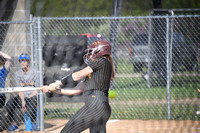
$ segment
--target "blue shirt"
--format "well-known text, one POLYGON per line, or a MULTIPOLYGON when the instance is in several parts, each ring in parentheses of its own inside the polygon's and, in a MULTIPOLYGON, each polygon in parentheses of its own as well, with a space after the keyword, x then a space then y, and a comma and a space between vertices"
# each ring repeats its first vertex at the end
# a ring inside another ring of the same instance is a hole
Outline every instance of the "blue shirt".
MULTIPOLYGON (((0 70, 0 88, 5 88, 5 81, 7 76, 9 72, 5 67, 5 66, 1 69, 0 70)), ((4 93, 4 95, 5 95, 5 94, 4 93)))

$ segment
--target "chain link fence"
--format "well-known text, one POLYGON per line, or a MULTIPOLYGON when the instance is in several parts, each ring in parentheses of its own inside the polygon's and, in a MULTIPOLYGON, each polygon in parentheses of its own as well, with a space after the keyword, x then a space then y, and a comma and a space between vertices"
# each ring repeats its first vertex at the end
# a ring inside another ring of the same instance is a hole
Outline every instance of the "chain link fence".
MULTIPOLYGON (((10 61, 11 65, 5 68, 7 60, 1 54, 1 59, 2 59, 0 63, 1 65, 1 79, 0 83, 2 88, 5 81, 5 87, 16 87, 18 82, 16 78, 16 77, 20 75, 17 75, 17 71, 21 70, 22 68, 19 61, 19 57, 22 53, 27 54, 29 55, 30 59, 30 66, 37 71, 35 71, 37 79, 37 83, 33 85, 37 87, 41 85, 42 83, 41 77, 42 73, 40 67, 40 62, 39 58, 43 58, 41 54, 38 54, 41 52, 41 48, 39 48, 38 41, 38 35, 36 31, 37 23, 32 20, 33 21, 0 22, 0 27, 1 31, 0 38, 1 51, 6 54, 10 56, 11 56, 12 60, 10 61), (7 77, 5 73, 5 71, 9 71, 7 77), (3 79, 5 76, 6 80, 4 81, 3 79), (2 69, 6 68, 6 70, 2 69)), ((1 97, 0 101, 2 105, 1 107, 0 120, 0 131, 2 131, 9 128, 14 123, 18 125, 18 126, 23 125, 25 121, 25 117, 23 112, 22 111, 22 105, 20 101, 17 101, 18 95, 18 93, 8 93, 4 94, 0 94, 6 96, 6 100, 4 101, 1 97)), ((40 107, 39 109, 40 104, 37 105, 39 106, 34 109, 38 111, 34 113, 40 115, 40 107)), ((37 100, 36 102, 40 103, 40 93, 36 94, 37 100)), ((24 81, 24 83, 29 83, 29 81, 24 81)), ((37 123, 38 125, 39 128, 39 119, 37 123)), ((31 81, 32 83, 32 79, 26 79, 31 81)))
MULTIPOLYGON (((43 37, 44 39, 46 35, 57 36, 88 34, 102 34, 111 44, 113 49, 112 50, 116 68, 116 77, 114 80, 110 89, 115 91, 118 95, 110 101, 112 108, 112 114, 111 118, 118 119, 186 119, 199 120, 199 116, 195 112, 199 110, 199 96, 197 90, 199 87, 199 31, 199 16, 193 16, 161 16, 139 17, 123 17, 115 18, 107 17, 85 18, 42 18, 42 29, 43 37)), ((60 103, 59 105, 56 103, 48 103, 45 107, 46 117, 70 117, 81 107, 82 103, 60 103), (62 112, 61 115, 54 112, 62 112)), ((43 44, 45 43, 43 39, 43 44)))
MULTIPOLYGON (((184 120, 200 120, 200 117, 197 112, 200 111, 200 103, 198 91, 200 88, 200 33, 200 15, 180 15, 152 16, 142 17, 106 17, 60 18, 34 18, 29 22, 16 23, 12 22, 0 22, 0 27, 2 31, 0 40, 2 47, 2 51, 6 52, 16 58, 16 60, 13 64, 6 82, 6 86, 14 86, 11 82, 15 80, 13 75, 16 70, 20 68, 17 59, 19 54, 25 51, 31 56, 32 66, 38 70, 40 84, 43 84, 42 77, 45 71, 44 62, 41 62, 42 57, 41 52, 41 47, 44 46, 46 36, 60 36, 73 35, 90 34, 95 35, 100 34, 112 44, 112 53, 116 69, 116 76, 111 85, 110 89, 116 92, 116 97, 110 98, 110 102, 112 110, 111 119, 161 119, 184 120), (10 34, 7 29, 13 29, 10 34), (23 31, 27 34, 22 35, 23 31)), ((63 102, 50 102, 46 101, 46 95, 44 95, 44 101, 38 100, 39 104, 38 108, 41 112, 39 114, 40 122, 43 119, 64 118, 70 118, 83 106, 84 102, 71 102, 71 100, 63 102), (44 115, 42 107, 44 102, 44 115)), ((39 93, 39 97, 43 94, 39 93)))

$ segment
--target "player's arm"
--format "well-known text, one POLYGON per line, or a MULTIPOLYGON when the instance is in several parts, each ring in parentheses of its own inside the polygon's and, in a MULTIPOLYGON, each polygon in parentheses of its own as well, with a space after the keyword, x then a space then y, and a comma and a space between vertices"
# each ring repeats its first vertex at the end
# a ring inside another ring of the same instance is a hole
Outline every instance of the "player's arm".
POLYGON ((5 66, 6 69, 9 70, 11 64, 11 60, 12 58, 8 55, 7 54, 0 51, 0 56, 1 56, 6 59, 5 66))
MULTIPOLYGON (((80 93, 84 91, 81 89, 77 90, 73 89, 69 89, 67 88, 65 89, 61 89, 50 91, 51 92, 65 95, 75 95, 80 93)), ((43 92, 49 92, 48 86, 43 86, 42 89, 43 92)))
POLYGON ((61 90, 56 90, 55 93, 67 95, 76 95, 84 91, 80 89, 79 90, 71 89, 59 89, 61 90))
MULTIPOLYGON (((82 81, 78 83, 76 87, 72 88, 66 88, 54 90, 50 91, 52 92, 60 94, 69 95, 75 95, 80 93, 84 91, 85 89, 85 83, 82 81)), ((43 86, 42 89, 43 92, 48 92, 49 90, 49 86, 43 86)))
POLYGON ((38 93, 38 90, 34 90, 30 96, 28 97, 30 98, 34 96, 38 93))
MULTIPOLYGON (((48 87, 49 91, 54 91, 58 89, 60 89, 61 84, 62 85, 66 85, 71 82, 76 82, 81 79, 87 76, 93 72, 93 69, 89 66, 85 67, 85 68, 81 70, 68 75, 62 78, 62 79, 50 84, 48 87)), ((46 92, 46 90, 43 90, 43 92, 46 92)))
POLYGON ((61 79, 60 84, 61 85, 66 85, 70 82, 76 82, 83 78, 84 78, 93 72, 93 69, 89 66, 85 67, 85 68, 81 70, 68 75, 65 77, 61 79))
POLYGON ((11 61, 9 60, 8 59, 5 63, 5 67, 8 71, 10 69, 11 61))
POLYGON ((19 96, 22 102, 22 109, 25 113, 26 109, 25 105, 26 105, 23 92, 19 92, 19 96))
POLYGON ((83 78, 84 78, 93 72, 93 69, 89 66, 88 66, 83 69, 77 72, 73 73, 72 72, 72 77, 74 81, 77 81, 83 78))

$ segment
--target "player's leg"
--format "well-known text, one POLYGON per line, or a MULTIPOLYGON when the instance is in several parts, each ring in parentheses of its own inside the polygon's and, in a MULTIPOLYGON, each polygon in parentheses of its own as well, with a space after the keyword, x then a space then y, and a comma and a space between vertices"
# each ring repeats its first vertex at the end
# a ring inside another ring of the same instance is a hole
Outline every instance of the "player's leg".
POLYGON ((37 130, 36 117, 37 100, 37 96, 33 96, 35 97, 27 98, 26 99, 26 106, 27 110, 26 112, 27 114, 25 118, 27 118, 24 120, 28 123, 27 124, 26 126, 28 130, 30 130, 30 129, 34 131, 35 131, 37 130), (31 121, 29 122, 26 120, 30 119, 31 121))
POLYGON ((83 117, 88 110, 88 107, 85 105, 72 117, 61 131, 61 133, 75 132, 73 131, 78 128, 79 128, 79 130, 83 130, 82 131, 88 128, 89 127, 81 127, 81 129, 80 128, 79 125, 82 123, 84 123, 84 118, 83 120, 82 115, 83 117))
POLYGON ((108 103, 106 102, 101 103, 105 106, 101 108, 104 110, 104 114, 103 112, 102 117, 99 118, 101 119, 97 119, 97 122, 93 125, 95 126, 90 127, 90 132, 93 133, 106 133, 106 124, 111 114, 111 109, 108 103))
POLYGON ((8 114, 8 118, 12 121, 15 121, 16 120, 15 113, 16 110, 21 110, 21 101, 18 95, 17 97, 15 97, 11 99, 9 99, 4 108, 5 108, 8 114))
POLYGON ((2 132, 4 130, 8 129, 8 127, 9 127, 11 123, 9 123, 9 120, 6 114, 7 112, 4 108, 5 103, 6 99, 6 96, 1 94, 0 95, 0 106, 1 110, 0 115, 0 132, 2 132))
POLYGON ((5 104, 6 98, 5 94, 0 94, 0 108, 3 108, 5 104))
POLYGON ((90 133, 106 133, 106 124, 99 124, 96 126, 94 126, 90 128, 90 133))
POLYGON ((9 99, 5 106, 6 107, 4 107, 7 112, 7 118, 9 122, 9 126, 10 126, 8 129, 8 131, 14 131, 18 130, 18 128, 19 124, 22 119, 21 116, 22 116, 21 105, 21 98, 20 100, 19 96, 9 99))
POLYGON ((106 131, 105 126, 110 116, 111 112, 110 106, 109 106, 108 102, 106 102, 103 100, 105 99, 100 96, 89 95, 87 101, 90 101, 87 103, 86 101, 86 105, 84 105, 82 109, 74 115, 72 119, 68 122, 61 132, 61 133, 76 132, 81 132, 89 128, 96 127, 94 126, 98 125, 98 131, 104 132, 106 131))
POLYGON ((10 121, 7 116, 4 112, 1 112, 0 115, 0 132, 4 131, 2 130, 7 130, 12 123, 10 121))
POLYGON ((30 117, 32 122, 35 122, 36 120, 36 115, 37 101, 37 96, 33 96, 35 97, 27 98, 26 100, 26 104, 27 112, 30 117))

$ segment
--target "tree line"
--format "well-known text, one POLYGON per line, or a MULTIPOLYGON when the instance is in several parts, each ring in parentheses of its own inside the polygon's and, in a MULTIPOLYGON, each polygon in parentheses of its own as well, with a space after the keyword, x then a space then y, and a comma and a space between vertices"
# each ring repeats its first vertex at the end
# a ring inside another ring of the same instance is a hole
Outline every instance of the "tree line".
MULTIPOLYGON (((31 0, 31 14, 33 14, 33 16, 52 17, 75 17, 79 16, 81 17, 88 16, 92 17, 93 16, 112 16, 113 0, 61 0, 31 0)), ((121 11, 121 16, 132 16, 145 15, 149 15, 150 11, 154 8, 153 2, 156 0, 122 0, 121 11)), ((164 0, 162 1, 160 0, 162 5, 162 9, 174 9, 195 8, 199 8, 200 6, 200 1, 198 0, 164 0)))

